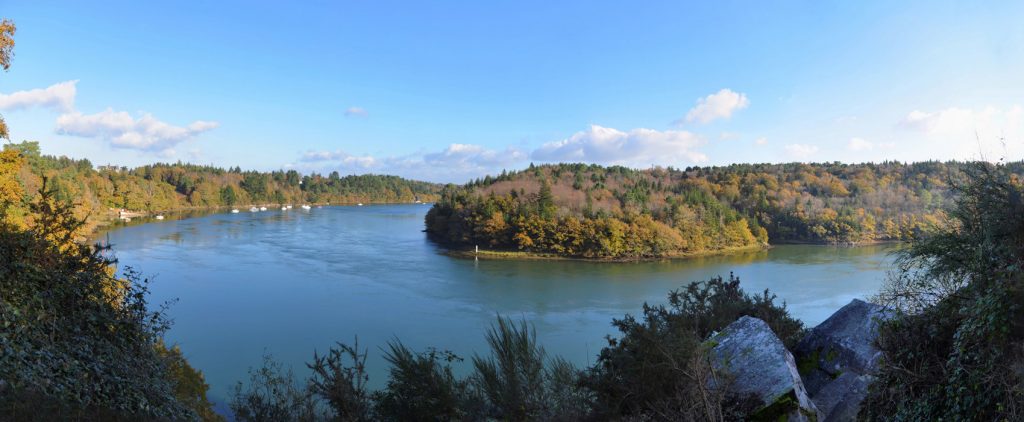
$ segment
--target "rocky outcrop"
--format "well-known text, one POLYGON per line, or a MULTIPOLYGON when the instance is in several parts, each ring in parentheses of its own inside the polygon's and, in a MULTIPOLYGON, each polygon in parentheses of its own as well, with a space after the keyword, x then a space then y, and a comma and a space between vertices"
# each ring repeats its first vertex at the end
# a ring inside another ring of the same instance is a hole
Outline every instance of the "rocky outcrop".
POLYGON ((711 338, 713 364, 717 372, 722 374, 728 389, 732 392, 742 396, 753 396, 758 398, 762 406, 750 416, 755 419, 766 418, 776 419, 774 415, 783 416, 792 421, 812 421, 821 420, 822 416, 804 387, 793 356, 765 322, 745 315, 728 326, 720 333, 711 338))
POLYGON ((860 403, 864 398, 881 354, 874 344, 880 322, 890 318, 893 314, 881 306, 854 299, 808 333, 795 349, 801 375, 808 393, 827 421, 839 421, 854 420, 860 403))

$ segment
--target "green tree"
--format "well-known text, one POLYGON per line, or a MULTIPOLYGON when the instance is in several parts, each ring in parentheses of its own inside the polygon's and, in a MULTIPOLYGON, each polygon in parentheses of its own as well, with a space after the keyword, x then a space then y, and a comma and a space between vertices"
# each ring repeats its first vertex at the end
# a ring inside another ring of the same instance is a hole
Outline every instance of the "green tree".
POLYGON ((237 201, 237 197, 234 188, 229 185, 223 187, 220 192, 221 203, 228 206, 233 206, 237 201))

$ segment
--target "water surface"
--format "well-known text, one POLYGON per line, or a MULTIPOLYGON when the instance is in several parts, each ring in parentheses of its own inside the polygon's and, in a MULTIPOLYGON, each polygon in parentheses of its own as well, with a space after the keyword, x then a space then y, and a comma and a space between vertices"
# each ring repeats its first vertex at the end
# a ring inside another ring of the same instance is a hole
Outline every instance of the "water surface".
POLYGON ((663 262, 605 263, 562 261, 518 261, 457 259, 447 256, 422 233, 424 215, 429 207, 421 205, 391 205, 211 215, 116 228, 106 235, 122 265, 130 265, 152 278, 152 303, 177 299, 168 312, 176 322, 167 337, 181 346, 190 362, 206 373, 212 399, 222 403, 235 382, 245 379, 247 367, 258 366, 265 351, 303 375, 314 349, 324 351, 336 341, 350 342, 358 335, 360 345, 370 348, 371 385, 380 387, 386 379, 380 348, 396 337, 415 349, 433 346, 467 357, 486 350, 483 335, 497 314, 524 318, 533 323, 545 348, 581 365, 589 364, 612 332, 611 319, 639 311, 643 303, 664 303, 667 292, 690 281, 736 273, 749 293, 769 288, 788 304, 791 313, 813 327, 851 299, 868 297, 878 289, 889 261, 888 245, 851 248, 802 245, 779 246, 767 251, 663 262))

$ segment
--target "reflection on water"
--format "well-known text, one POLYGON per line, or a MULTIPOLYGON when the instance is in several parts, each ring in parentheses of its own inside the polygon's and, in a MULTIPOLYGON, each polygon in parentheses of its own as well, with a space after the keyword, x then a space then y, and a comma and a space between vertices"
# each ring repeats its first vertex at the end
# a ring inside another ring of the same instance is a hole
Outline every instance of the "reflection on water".
POLYGON ((181 344, 190 361, 206 373, 213 397, 223 399, 232 383, 245 377, 246 367, 258 365, 264 349, 302 373, 314 349, 324 350, 336 341, 352 341, 357 334, 361 345, 370 346, 371 385, 385 382, 380 347, 396 336, 415 349, 430 346, 447 348, 464 357, 486 350, 482 335, 496 314, 524 317, 533 322, 546 349, 582 365, 590 363, 612 329, 611 319, 638 311, 645 302, 664 303, 667 292, 687 282, 735 272, 749 293, 771 288, 795 315, 813 326, 852 298, 872 295, 884 276, 890 245, 851 248, 799 245, 780 246, 770 250, 688 260, 630 263, 605 263, 562 261, 502 261, 458 259, 445 256, 421 233, 426 205, 396 205, 214 214, 183 220, 169 215, 162 221, 114 229, 107 236, 120 260, 154 277, 153 303, 179 298, 169 312, 176 322, 168 338, 181 344))

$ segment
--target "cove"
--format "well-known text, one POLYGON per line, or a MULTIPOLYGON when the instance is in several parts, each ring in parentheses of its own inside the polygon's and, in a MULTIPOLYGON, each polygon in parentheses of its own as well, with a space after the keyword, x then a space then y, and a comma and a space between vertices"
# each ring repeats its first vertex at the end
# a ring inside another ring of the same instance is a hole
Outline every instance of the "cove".
POLYGON ((114 228, 105 234, 122 266, 129 265, 151 279, 151 307, 170 301, 168 313, 175 321, 167 339, 180 345, 191 363, 206 374, 211 399, 224 405, 235 382, 247 380, 247 368, 260 366, 263 354, 269 353, 304 378, 314 350, 324 351, 336 341, 351 343, 358 335, 360 347, 369 348, 370 387, 380 387, 387 379, 381 348, 396 337, 417 351, 429 347, 450 350, 467 359, 456 369, 468 369, 471 355, 486 352, 484 333, 497 315, 525 318, 536 326, 538 337, 550 355, 558 354, 581 366, 591 364, 609 334, 614 334, 611 319, 638 313, 643 303, 664 304, 668 292, 689 282, 736 273, 747 293, 759 293, 767 288, 788 304, 790 312, 811 327, 852 299, 868 297, 878 291, 891 260, 892 245, 849 247, 783 245, 764 251, 672 261, 625 263, 554 261, 476 260, 449 257, 422 232, 427 205, 381 205, 358 207, 339 206, 303 210, 227 213, 114 228))

